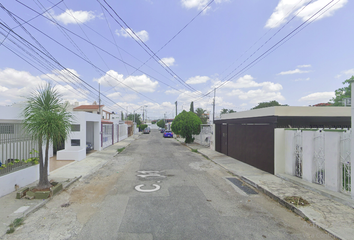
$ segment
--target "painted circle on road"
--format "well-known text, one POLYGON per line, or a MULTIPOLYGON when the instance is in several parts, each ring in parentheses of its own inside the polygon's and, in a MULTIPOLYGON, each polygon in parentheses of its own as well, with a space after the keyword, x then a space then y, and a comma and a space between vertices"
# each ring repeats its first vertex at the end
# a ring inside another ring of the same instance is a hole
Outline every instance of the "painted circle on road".
POLYGON ((152 192, 157 191, 161 188, 160 186, 156 184, 152 184, 152 186, 156 187, 153 189, 142 189, 140 188, 144 186, 144 184, 142 184, 140 185, 135 186, 135 190, 139 191, 140 192, 152 192))

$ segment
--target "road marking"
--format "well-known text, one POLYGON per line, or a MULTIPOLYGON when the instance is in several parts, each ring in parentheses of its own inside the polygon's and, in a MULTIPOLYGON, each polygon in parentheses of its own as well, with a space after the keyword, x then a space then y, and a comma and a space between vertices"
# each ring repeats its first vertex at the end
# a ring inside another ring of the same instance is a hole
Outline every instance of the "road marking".
POLYGON ((135 190, 136 190, 140 192, 152 192, 157 191, 161 188, 160 186, 156 184, 152 184, 152 186, 156 187, 153 189, 146 189, 144 190, 140 188, 144 186, 144 184, 142 184, 140 185, 135 186, 135 190))
POLYGON ((137 176, 142 178, 153 177, 164 177, 162 178, 166 177, 159 174, 149 174, 147 175, 137 175, 137 176))

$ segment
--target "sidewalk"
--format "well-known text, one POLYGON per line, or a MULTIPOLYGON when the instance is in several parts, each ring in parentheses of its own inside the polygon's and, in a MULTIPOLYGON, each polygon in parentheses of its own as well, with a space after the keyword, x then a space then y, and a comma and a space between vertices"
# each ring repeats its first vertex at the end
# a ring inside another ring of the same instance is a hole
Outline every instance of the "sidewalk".
MULTIPOLYGON (((100 168, 106 163, 115 155, 117 154, 117 149, 125 147, 138 138, 141 134, 134 135, 103 150, 99 152, 92 153, 83 160, 78 162, 73 162, 51 172, 48 178, 58 182, 63 182, 63 188, 66 188, 76 181, 83 177, 89 176, 100 168)), ((17 218, 25 217, 31 213, 37 210, 51 200, 46 198, 45 200, 39 199, 28 200, 24 199, 15 199, 16 191, 0 198, 0 240, 9 228, 8 226, 17 218)), ((28 184, 28 187, 36 185, 37 183, 28 184)))
MULTIPOLYGON (((321 186, 312 186, 297 178, 284 175, 281 178, 263 171, 230 157, 195 143, 186 145, 190 148, 198 149, 198 152, 207 157, 212 161, 235 175, 247 183, 264 193, 284 206, 290 209, 305 219, 307 219, 314 225, 324 230, 333 236, 340 239, 353 239, 354 233, 354 200, 340 193, 336 193, 327 191, 321 186), (311 205, 303 207, 297 207, 289 203, 283 199, 288 196, 298 196, 308 201, 311 205)), ((184 142, 184 139, 176 139, 181 142, 184 142)))

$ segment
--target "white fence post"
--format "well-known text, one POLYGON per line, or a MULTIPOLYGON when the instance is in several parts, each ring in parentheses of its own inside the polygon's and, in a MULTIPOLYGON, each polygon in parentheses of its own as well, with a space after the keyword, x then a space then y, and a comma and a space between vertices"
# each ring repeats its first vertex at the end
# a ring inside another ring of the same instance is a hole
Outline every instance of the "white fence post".
POLYGON ((295 166, 294 147, 294 137, 297 130, 291 129, 285 129, 285 143, 286 141, 285 148, 285 154, 284 152, 285 160, 285 164, 284 169, 286 174, 293 176, 295 172, 295 166))
POLYGON ((285 173, 285 167, 286 163, 285 158, 285 153, 288 151, 292 152, 292 148, 287 148, 288 146, 286 141, 285 140, 285 130, 281 128, 278 128, 274 129, 274 174, 276 175, 285 173))
POLYGON ((325 187, 333 191, 339 191, 340 189, 340 137, 342 133, 343 132, 337 132, 325 130, 324 135, 325 133, 325 187))
POLYGON ((313 166, 314 150, 315 152, 314 146, 314 142, 315 132, 318 130, 307 129, 309 130, 304 129, 303 132, 303 179, 309 182, 313 182, 313 166))

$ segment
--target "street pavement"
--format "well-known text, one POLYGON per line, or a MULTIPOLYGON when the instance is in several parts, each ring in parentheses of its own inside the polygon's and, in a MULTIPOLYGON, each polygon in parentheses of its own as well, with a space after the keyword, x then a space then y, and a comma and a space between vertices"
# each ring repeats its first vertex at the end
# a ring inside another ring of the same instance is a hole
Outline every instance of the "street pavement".
MULTIPOLYGON (((120 173, 120 185, 114 185, 114 191, 121 194, 110 194, 104 199, 101 208, 107 212, 115 211, 118 216, 126 216, 117 221, 117 216, 109 216, 103 212, 96 213, 89 213, 76 217, 80 221, 84 219, 87 223, 81 230, 78 226, 72 233, 51 239, 68 239, 72 236, 78 236, 78 239, 94 239, 92 230, 97 224, 103 232, 107 232, 105 221, 113 221, 124 233, 116 231, 115 233, 118 239, 153 239, 152 235, 147 233, 152 229, 151 223, 157 221, 162 227, 178 232, 178 226, 186 227, 185 239, 192 239, 195 228, 199 229, 201 236, 206 233, 205 239, 214 239, 222 234, 230 234, 236 239, 247 239, 245 235, 232 235, 233 219, 229 215, 229 223, 223 218, 219 219, 222 229, 214 228, 210 218, 219 217, 208 204, 208 202, 216 208, 223 208, 221 199, 219 204, 210 200, 217 197, 214 193, 202 192, 208 198, 206 203, 200 201, 201 195, 191 182, 188 187, 182 188, 178 184, 182 186, 185 182, 179 182, 168 192, 169 187, 164 186, 157 193, 161 200, 147 197, 144 204, 137 198, 129 199, 124 193, 130 191, 131 182, 137 181, 135 175, 131 176, 127 173, 120 173), (163 213, 159 213, 159 209, 163 209, 165 205, 170 208, 170 217, 179 217, 180 205, 184 205, 185 214, 192 214, 190 220, 170 225, 165 219, 163 213), (152 213, 158 213, 159 219, 152 219, 150 224, 149 221, 138 221, 139 218, 146 220, 156 215, 136 216, 137 213, 142 212, 147 209, 152 213), (133 220, 143 231, 137 235, 127 233, 136 231, 132 222, 133 220), (201 209, 188 208, 189 200, 198 203, 201 209), (192 198, 188 200, 178 197, 187 193, 192 198), (96 214, 98 219, 105 220, 100 222, 94 221, 90 217, 96 214), (193 219, 201 219, 199 224, 195 225, 193 219), (174 197, 163 200, 170 195, 174 197), (119 202, 119 204, 112 204, 112 202, 119 202), (212 213, 205 213, 205 209, 212 213), (111 201, 114 197, 116 201, 111 201), (134 206, 139 206, 136 210, 134 206)), ((312 223, 305 225, 311 230, 318 227, 340 239, 351 239, 354 234, 354 216, 353 201, 340 195, 336 196, 321 193, 318 189, 308 190, 309 186, 299 185, 296 180, 286 176, 279 177, 272 175, 205 147, 195 144, 186 144, 189 148, 194 149, 216 164, 245 182, 292 210, 303 218, 307 218, 312 223), (297 207, 284 201, 285 196, 300 196, 310 202, 310 206, 302 207, 297 207)), ((106 167, 107 171, 102 173, 108 176, 117 173, 115 178, 104 178, 106 182, 115 183, 118 178, 118 173, 120 169, 108 163, 116 153, 118 148, 127 147, 135 140, 143 136, 135 135, 99 152, 92 154, 82 161, 69 164, 51 173, 50 178, 59 181, 69 179, 69 183, 84 179, 85 183, 95 182, 89 177, 106 167)), ((12 239, 10 235, 4 235, 10 223, 17 217, 26 216, 51 202, 40 200, 15 200, 15 192, 0 198, 0 235, 7 239, 12 239)), ((166 169, 174 169, 173 161, 166 161, 162 167, 160 162, 151 161, 148 163, 141 161, 139 166, 131 161, 129 168, 134 169, 138 168, 147 170, 166 169)), ((251 198, 235 186, 236 191, 249 200, 257 202, 257 198, 251 198)), ((240 225, 237 230, 242 232, 250 228, 248 225, 240 225)), ((198 163, 192 162, 189 166, 197 169, 202 166, 198 163)), ((168 173, 160 173, 171 176, 177 173, 182 174, 181 172, 172 170, 168 173)), ((194 178, 193 182, 199 186, 203 186, 204 182, 194 178)), ((115 239, 109 236, 100 235, 101 239, 115 239)), ((129 156, 122 155, 122 159, 128 162, 129 156)), ((155 236, 166 237, 162 231, 155 236)), ((281 239, 283 233, 279 233, 276 238, 281 239)), ((144 176, 139 179, 146 184, 151 181, 144 182, 144 176)), ((253 222, 251 227, 256 227, 258 222, 253 222)), ((266 235, 259 235, 263 238, 270 235, 269 231, 266 235)), ((178 145, 182 144, 183 139, 176 139, 179 141, 178 145)), ((104 181, 99 187, 103 189, 105 185, 104 181)), ((66 194, 62 192, 57 198, 66 194)), ((142 159, 145 153, 140 153, 142 159)), ((166 155, 166 159, 173 156, 166 155)), ((262 221, 255 216, 255 220, 262 221)), ((176 152, 173 157, 179 156, 176 152)), ((128 151, 138 150, 132 148, 128 151)), ((163 180, 167 186, 168 181, 163 180)), ((146 190, 144 185, 140 188, 146 190)), ((173 139, 165 139, 167 140, 176 141, 173 139)))

